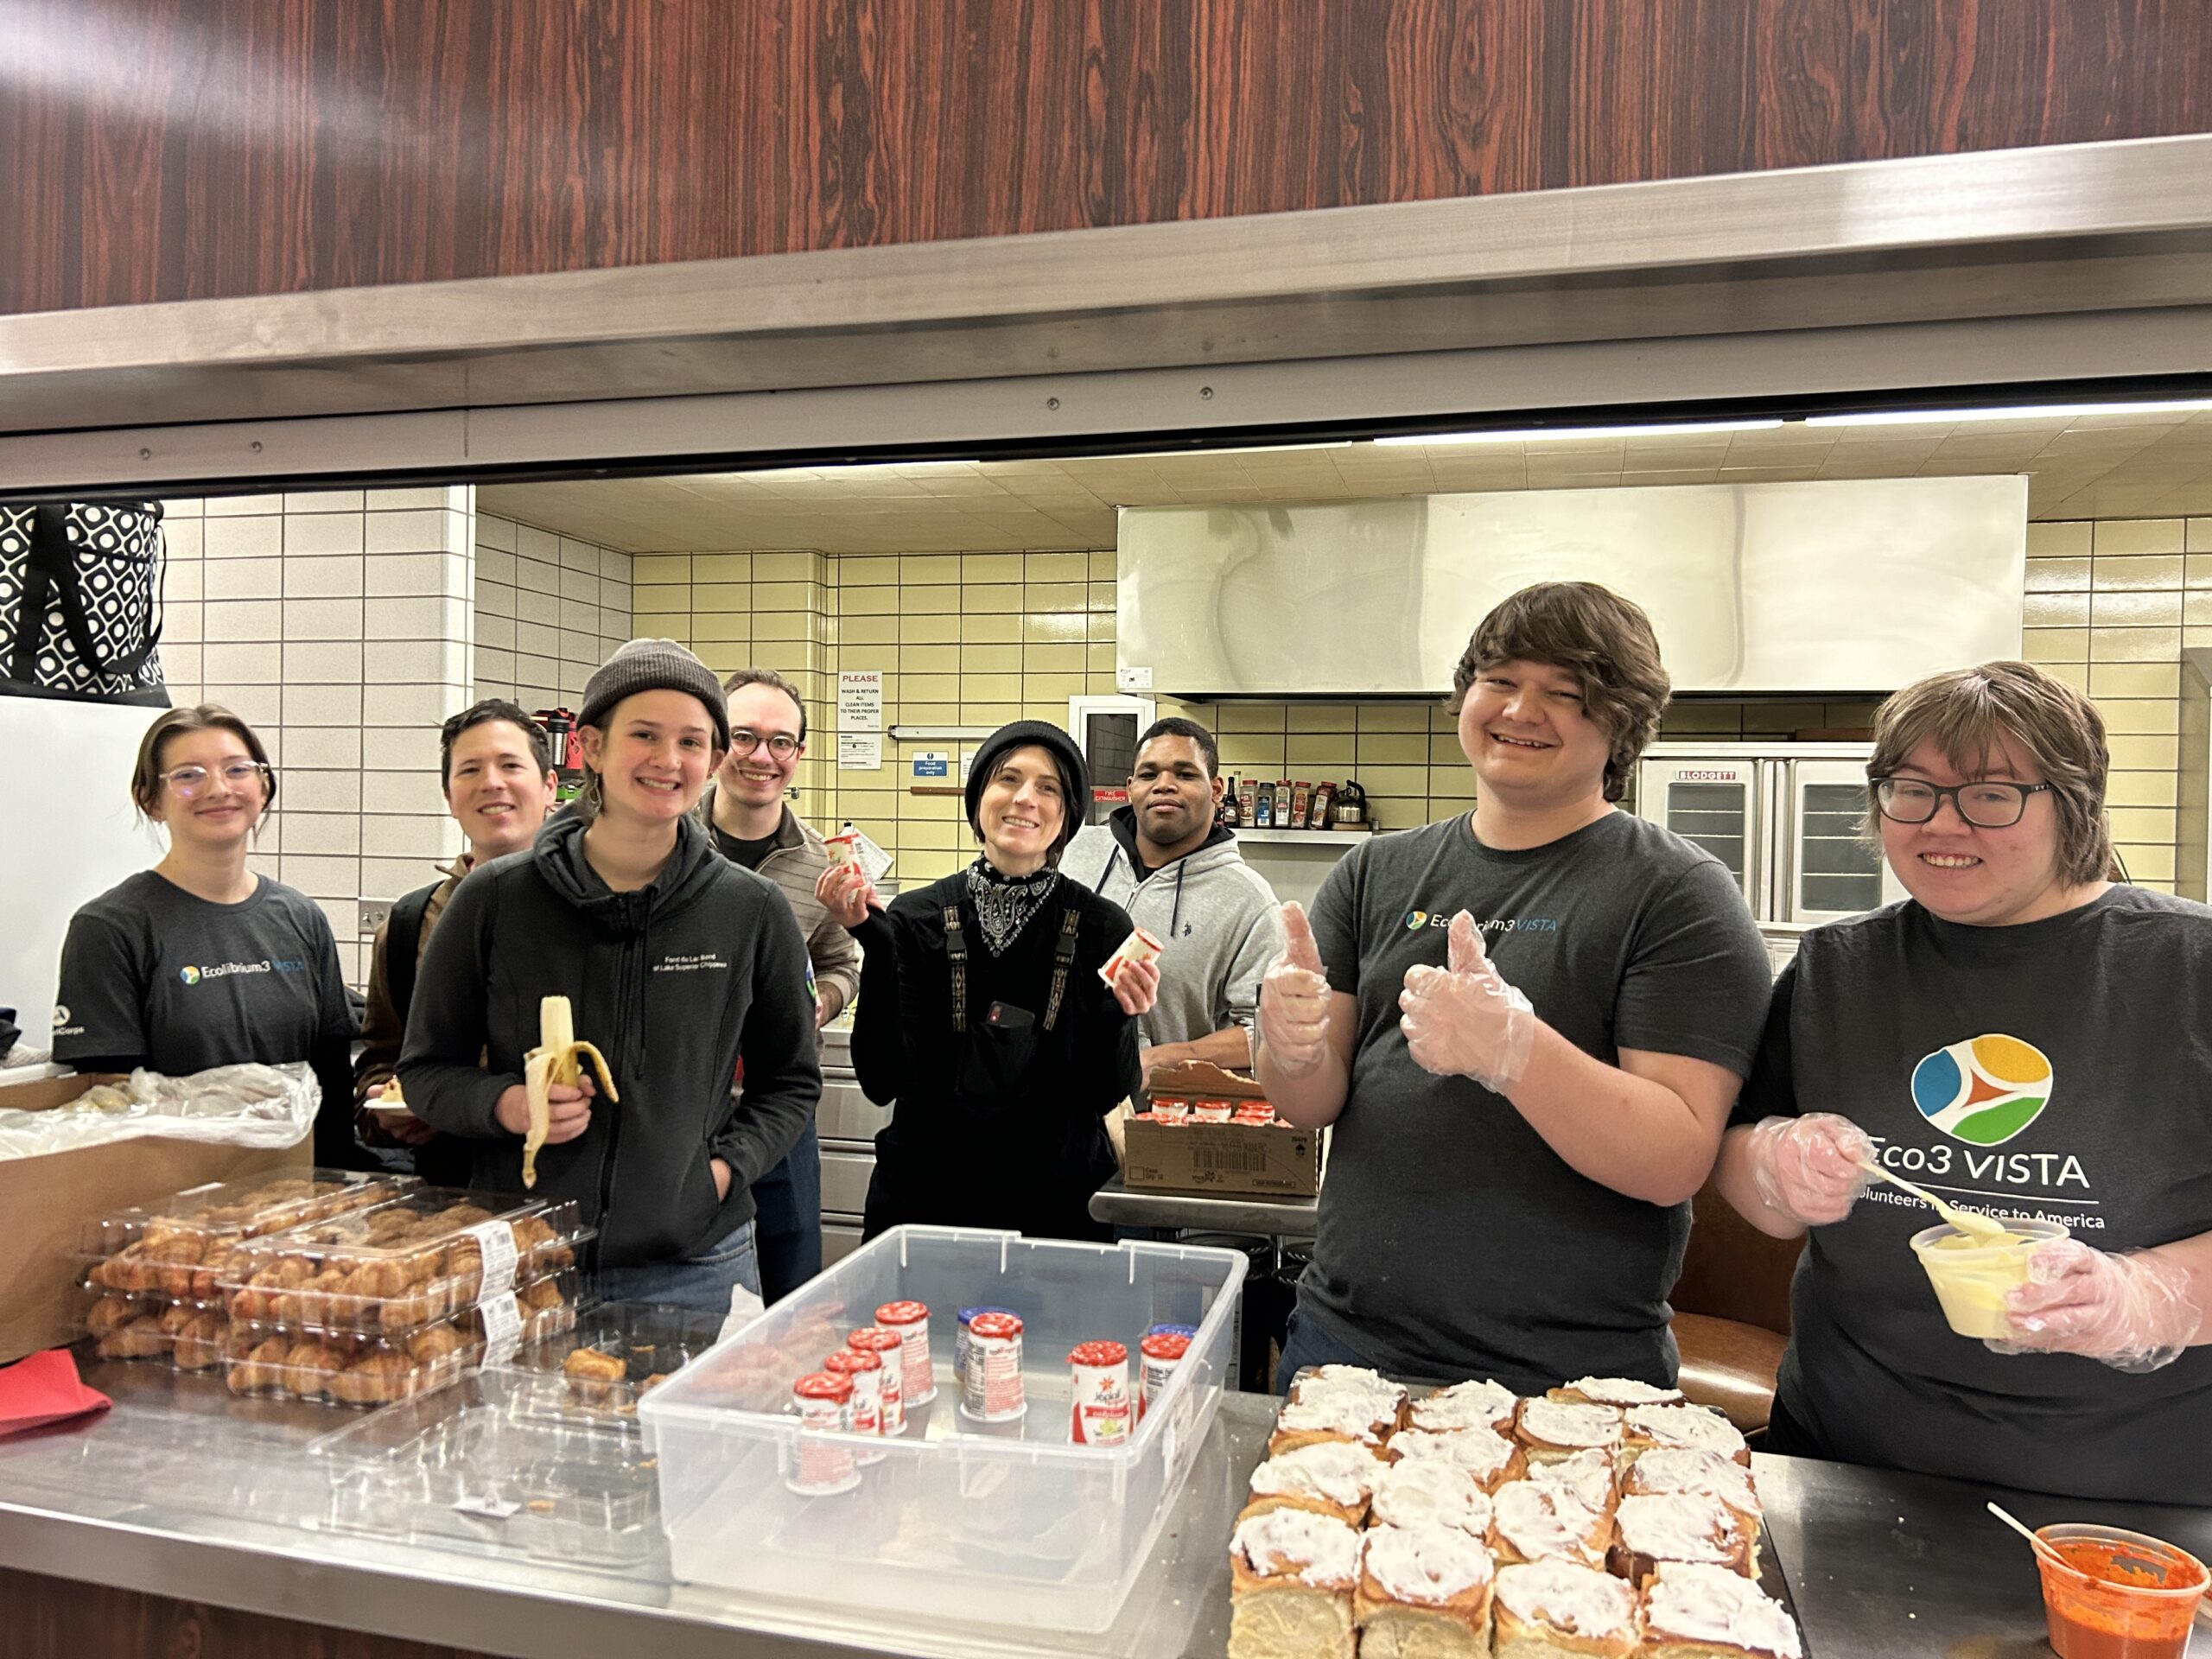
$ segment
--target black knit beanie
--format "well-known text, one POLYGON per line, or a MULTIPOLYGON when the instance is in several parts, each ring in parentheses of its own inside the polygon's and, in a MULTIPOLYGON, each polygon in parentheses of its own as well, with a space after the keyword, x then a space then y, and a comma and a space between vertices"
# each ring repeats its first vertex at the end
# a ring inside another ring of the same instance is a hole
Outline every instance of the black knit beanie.
POLYGON ((625 698, 643 691, 667 690, 695 695, 703 703, 714 724, 718 750, 729 747, 728 707, 719 680, 696 655, 671 639, 636 639, 620 645, 588 680, 577 724, 602 727, 608 714, 625 698))
POLYGON ((1090 785, 1084 757, 1072 737, 1064 729, 1046 721, 1025 720, 1005 724, 986 739, 977 752, 964 789, 967 816, 972 830, 980 839, 980 804, 983 790, 997 764, 1009 751, 1031 745, 1045 747, 1053 757, 1060 777, 1065 806, 1063 824, 1050 852, 1054 859, 1087 819, 1090 801, 1090 785))

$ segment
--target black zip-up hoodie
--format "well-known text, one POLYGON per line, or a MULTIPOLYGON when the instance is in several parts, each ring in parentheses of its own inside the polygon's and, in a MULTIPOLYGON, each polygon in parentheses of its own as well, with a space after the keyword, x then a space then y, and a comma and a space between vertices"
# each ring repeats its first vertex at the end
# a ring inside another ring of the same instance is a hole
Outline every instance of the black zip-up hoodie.
POLYGON ((595 1043, 607 1059, 620 1100, 595 1097, 585 1135, 538 1153, 536 1194, 580 1200, 601 1230, 597 1261, 607 1267, 677 1260, 718 1240, 753 1215, 750 1186, 810 1129, 821 1089, 804 947, 789 904, 772 882, 721 858, 696 821, 680 819, 676 853, 650 886, 632 893, 613 893, 584 858, 582 818, 572 813, 549 821, 531 849, 481 867, 457 888, 424 952, 397 1071, 410 1108, 439 1130, 474 1139, 472 1185, 520 1193, 522 1140, 498 1125, 494 1109, 504 1090, 523 1081, 524 1055, 539 1043, 541 998, 556 994, 571 998, 577 1038, 595 1043), (733 1171, 728 1198, 717 1202, 709 1161, 719 1155, 733 1171), (741 1105, 732 1088, 741 1057, 746 1081, 741 1105))

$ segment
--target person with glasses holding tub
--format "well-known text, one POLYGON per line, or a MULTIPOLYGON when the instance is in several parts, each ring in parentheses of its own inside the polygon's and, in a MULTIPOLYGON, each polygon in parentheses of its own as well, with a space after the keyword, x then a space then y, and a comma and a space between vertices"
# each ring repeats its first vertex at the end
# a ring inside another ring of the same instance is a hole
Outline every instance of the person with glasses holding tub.
POLYGON ((1877 715, 1869 814, 1906 901, 1811 931, 1776 983, 1761 1046, 1726 1134, 1717 1179, 1733 1207, 1771 1236, 1809 1236, 1793 1283, 1793 1321, 1765 1449, 2065 1494, 2193 1504, 2212 1502, 2212 909, 2111 879, 2114 863, 2105 814, 2108 753, 2103 719, 2088 698, 2035 665, 1999 661, 1923 680, 1893 695, 1877 715), (1993 1219, 2063 1221, 2072 1236, 2042 1244, 2005 1300, 2006 1334, 1986 1343, 1952 1332, 1908 1241, 1940 1219, 1916 1199, 1867 1188, 1869 1160, 1993 1219))
POLYGON ((322 1093, 314 1131, 314 1160, 326 1167, 377 1167, 353 1135, 350 1052, 354 1024, 330 923, 315 900, 247 867, 254 834, 276 800, 276 781, 264 745, 244 719, 214 704, 167 710, 147 730, 134 764, 130 792, 140 815, 167 830, 169 848, 157 864, 86 903, 73 915, 61 952, 54 1034, 54 1058, 84 1072, 126 1072, 141 1066, 173 1077, 238 1063, 309 1064, 322 1093))
MULTIPOLYGON (((701 808, 715 848, 724 857, 774 882, 791 906, 803 937, 811 971, 816 1029, 826 1025, 849 1004, 858 988, 860 950, 851 935, 828 914, 814 891, 830 861, 823 836, 791 808, 785 798, 805 749, 808 718, 797 686, 771 668, 749 665, 723 680, 731 731, 728 750, 701 808)), ((757 1248, 764 1300, 773 1303, 823 1269, 819 1144, 810 1124, 781 1161, 753 1184, 757 1248)))

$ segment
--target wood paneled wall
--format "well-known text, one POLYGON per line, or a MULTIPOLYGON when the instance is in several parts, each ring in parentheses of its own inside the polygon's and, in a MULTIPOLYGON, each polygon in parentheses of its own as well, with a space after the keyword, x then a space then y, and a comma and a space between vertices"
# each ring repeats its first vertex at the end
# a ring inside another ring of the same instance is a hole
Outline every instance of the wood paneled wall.
POLYGON ((2203 0, 7 0, 0 28, 0 310, 17 311, 697 258, 1530 189, 1939 152, 2172 133, 2212 128, 2212 7, 2203 0))

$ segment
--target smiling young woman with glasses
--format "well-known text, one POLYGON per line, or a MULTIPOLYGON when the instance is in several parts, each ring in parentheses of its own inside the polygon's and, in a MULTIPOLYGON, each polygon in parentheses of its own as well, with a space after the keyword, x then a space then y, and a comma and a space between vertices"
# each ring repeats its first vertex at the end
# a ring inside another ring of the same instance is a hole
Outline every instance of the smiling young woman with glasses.
POLYGON ((1776 1236, 1808 1236, 1793 1290, 1793 1329, 1768 1433, 1768 1450, 2096 1497, 2201 1503, 2212 1491, 2212 1052, 2200 1039, 2212 985, 2212 910, 2108 877, 2115 864, 2105 811, 2109 743, 2094 703, 2048 671, 2022 662, 1996 662, 1929 678, 1897 692, 1879 710, 1869 777, 1870 825, 1909 899, 1808 933, 1776 983, 1762 1051, 1732 1118, 1718 1174, 1721 1190, 1752 1224, 1776 1236), (1915 1236, 1943 1233, 1928 1208, 1868 1193, 1862 1161, 1872 1158, 1957 1204, 2010 1224, 2059 1222, 2071 1235, 2041 1243, 1993 1317, 2003 1335, 1985 1344, 1951 1328, 1915 1257, 1915 1236))
POLYGON ((315 1132, 315 1162, 331 1167, 369 1165, 351 1131, 349 1051, 354 1023, 329 921, 315 900, 249 867, 256 836, 276 799, 276 775, 258 735, 234 713, 213 704, 168 710, 147 730, 134 766, 130 793, 141 816, 166 831, 168 849, 156 866, 86 904, 73 917, 61 954, 54 1056, 83 1071, 125 1071, 141 1066, 174 1076, 241 1062, 310 1064, 323 1090, 315 1132))

